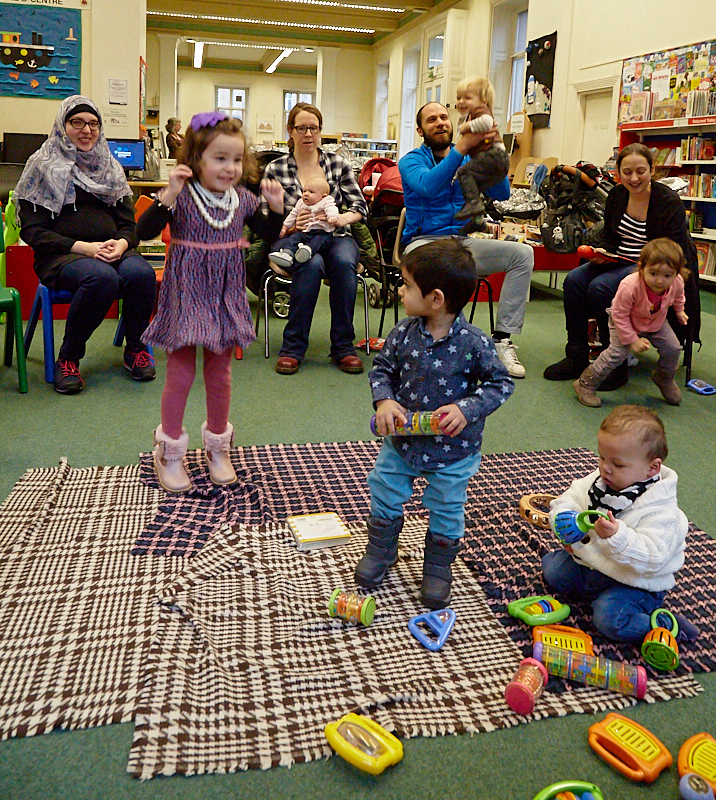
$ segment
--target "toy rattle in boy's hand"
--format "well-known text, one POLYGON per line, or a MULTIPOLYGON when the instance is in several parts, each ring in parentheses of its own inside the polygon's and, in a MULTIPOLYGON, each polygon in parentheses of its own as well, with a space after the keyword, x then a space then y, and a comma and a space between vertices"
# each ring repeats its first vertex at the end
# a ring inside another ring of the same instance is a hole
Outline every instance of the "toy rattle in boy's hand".
MULTIPOLYGON (((412 412, 406 414, 406 421, 404 425, 397 416, 394 421, 395 429, 395 435, 403 436, 422 435, 437 435, 444 433, 440 428, 440 422, 445 414, 438 414, 433 411, 425 411, 421 412, 412 412)), ((382 435, 377 431, 376 420, 376 415, 373 415, 370 422, 370 427, 373 434, 377 436, 382 435)))
POLYGON ((606 512, 591 510, 581 512, 569 511, 562 511, 557 514, 554 521, 554 531, 558 539, 565 544, 572 544, 581 541, 590 530, 594 529, 595 525, 590 519, 590 516, 609 518, 606 512))

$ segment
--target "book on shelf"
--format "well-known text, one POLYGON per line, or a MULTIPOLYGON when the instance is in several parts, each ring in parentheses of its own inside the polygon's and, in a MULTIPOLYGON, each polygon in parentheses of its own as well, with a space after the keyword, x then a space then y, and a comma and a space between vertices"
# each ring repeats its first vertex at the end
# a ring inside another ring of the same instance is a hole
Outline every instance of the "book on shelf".
POLYGON ((652 99, 654 97, 650 91, 636 91, 632 93, 626 116, 625 122, 639 122, 651 120, 652 99))
POLYGON ((698 262, 698 270, 701 275, 713 276, 716 271, 716 245, 706 242, 695 242, 698 262))
POLYGON ((345 524, 335 512, 326 512, 291 516, 286 518, 299 550, 306 551, 321 549, 346 543, 350 538, 350 533, 345 524))

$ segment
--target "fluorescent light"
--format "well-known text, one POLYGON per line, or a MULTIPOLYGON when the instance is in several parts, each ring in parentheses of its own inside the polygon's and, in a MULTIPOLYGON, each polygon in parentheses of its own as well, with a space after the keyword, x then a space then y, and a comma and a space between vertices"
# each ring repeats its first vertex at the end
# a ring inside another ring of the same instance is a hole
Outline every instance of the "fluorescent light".
POLYGON ((203 60, 204 42, 200 41, 194 41, 194 53, 193 64, 194 68, 199 69, 201 68, 203 60))
POLYGON ((266 70, 266 73, 271 74, 275 71, 279 63, 294 52, 294 48, 285 48, 281 53, 266 70))
POLYGON ((287 22, 278 20, 270 20, 251 18, 244 18, 201 14, 203 15, 175 12, 146 11, 147 16, 170 17, 184 19, 189 19, 218 21, 268 26, 266 25, 313 30, 329 30, 339 32, 374 34, 376 29, 350 27, 316 24, 287 22))

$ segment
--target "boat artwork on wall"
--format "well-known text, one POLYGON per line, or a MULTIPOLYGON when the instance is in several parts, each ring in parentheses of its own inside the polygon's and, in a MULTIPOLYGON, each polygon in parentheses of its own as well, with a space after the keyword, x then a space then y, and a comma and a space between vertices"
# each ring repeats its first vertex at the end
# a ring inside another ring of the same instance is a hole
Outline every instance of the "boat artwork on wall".
POLYGON ((27 7, 16 4, 0 3, 0 95, 25 97, 62 99, 72 94, 80 94, 81 46, 81 13, 79 9, 27 7))

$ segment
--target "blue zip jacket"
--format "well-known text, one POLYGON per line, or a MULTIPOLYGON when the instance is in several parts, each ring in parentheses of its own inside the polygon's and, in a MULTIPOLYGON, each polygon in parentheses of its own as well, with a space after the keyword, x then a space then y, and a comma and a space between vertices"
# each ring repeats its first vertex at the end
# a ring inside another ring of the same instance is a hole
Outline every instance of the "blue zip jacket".
MULTIPOLYGON (((455 235, 466 225, 464 221, 455 220, 454 215, 465 204, 459 182, 454 179, 458 168, 471 157, 459 154, 453 143, 447 156, 441 162, 436 162, 433 151, 424 144, 401 158, 398 165, 402 181, 406 215, 402 241, 405 246, 417 235, 455 235)), ((508 177, 485 192, 493 200, 507 200, 511 196, 508 177)))

